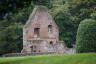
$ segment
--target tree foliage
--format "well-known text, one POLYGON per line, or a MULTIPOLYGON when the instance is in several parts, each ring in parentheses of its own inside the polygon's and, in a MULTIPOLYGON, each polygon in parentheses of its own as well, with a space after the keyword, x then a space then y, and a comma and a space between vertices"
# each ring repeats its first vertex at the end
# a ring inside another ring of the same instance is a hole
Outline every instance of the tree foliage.
POLYGON ((74 26, 72 20, 72 16, 69 12, 68 10, 70 10, 66 7, 69 6, 67 4, 63 6, 56 6, 55 8, 51 9, 50 13, 53 15, 54 19, 59 27, 59 30, 60 34, 59 32, 60 36, 60 40, 64 40, 68 47, 72 47, 72 42, 74 42, 74 37, 75 39, 74 32, 74 26), (55 10, 55 11, 54 12, 54 10, 55 10))
POLYGON ((22 48, 22 30, 23 26, 28 18, 29 15, 32 11, 33 7, 33 3, 27 8, 23 8, 25 9, 20 10, 13 15, 8 17, 3 20, 0 21, 0 55, 7 53, 12 53, 13 51, 13 53, 17 52, 21 52, 22 48))
POLYGON ((77 37, 76 42, 77 48, 76 49, 78 53, 91 52, 96 52, 96 20, 89 19, 85 19, 87 20, 82 21, 79 26, 77 33, 77 37))

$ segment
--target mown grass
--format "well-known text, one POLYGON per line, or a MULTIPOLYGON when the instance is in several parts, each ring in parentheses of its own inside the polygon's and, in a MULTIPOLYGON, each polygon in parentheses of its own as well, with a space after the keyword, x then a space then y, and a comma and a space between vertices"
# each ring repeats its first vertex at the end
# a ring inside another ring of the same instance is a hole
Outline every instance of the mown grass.
POLYGON ((66 54, 60 55, 50 55, 36 56, 32 56, 18 57, 14 57, 0 58, 0 64, 96 64, 96 53, 85 53, 81 54, 74 54, 70 55, 66 54))

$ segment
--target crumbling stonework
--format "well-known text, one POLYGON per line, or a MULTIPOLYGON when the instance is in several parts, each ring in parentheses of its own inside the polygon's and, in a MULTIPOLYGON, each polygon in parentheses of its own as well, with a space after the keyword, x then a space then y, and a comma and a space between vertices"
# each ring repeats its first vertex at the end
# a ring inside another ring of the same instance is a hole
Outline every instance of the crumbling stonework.
POLYGON ((58 28, 56 24, 52 18, 52 17, 48 12, 46 8, 47 7, 41 6, 35 6, 34 10, 33 11, 28 20, 23 29, 23 50, 20 52, 25 53, 40 53, 41 51, 41 53, 45 52, 43 53, 48 52, 53 52, 57 53, 59 52, 63 52, 64 47, 61 42, 60 44, 59 41, 59 33, 58 28))

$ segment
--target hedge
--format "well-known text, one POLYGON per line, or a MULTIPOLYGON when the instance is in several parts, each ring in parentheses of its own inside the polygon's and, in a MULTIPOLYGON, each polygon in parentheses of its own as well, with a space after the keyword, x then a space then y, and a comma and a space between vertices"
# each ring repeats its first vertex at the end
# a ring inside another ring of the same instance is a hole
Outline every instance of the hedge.
POLYGON ((76 52, 79 53, 92 52, 96 52, 96 20, 90 19, 86 19, 82 21, 81 22, 79 25, 76 38, 76 52))

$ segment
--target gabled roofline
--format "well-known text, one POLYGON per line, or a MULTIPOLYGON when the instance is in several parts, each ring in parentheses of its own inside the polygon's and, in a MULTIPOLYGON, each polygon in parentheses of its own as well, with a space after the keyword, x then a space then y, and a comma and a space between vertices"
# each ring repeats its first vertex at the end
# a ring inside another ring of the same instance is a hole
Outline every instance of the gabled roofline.
POLYGON ((27 19, 26 23, 23 28, 26 28, 28 24, 30 24, 31 21, 30 20, 32 19, 36 12, 37 8, 37 6, 35 6, 35 8, 33 10, 32 14, 30 14, 28 20, 27 19))
MULTIPOLYGON (((48 14, 48 9, 44 6, 40 5, 36 5, 29 17, 28 20, 24 26, 23 29, 27 27, 30 23, 31 25, 32 19, 33 19, 35 15, 38 10, 42 10, 42 8, 45 12, 46 10, 48 15, 52 20, 52 21, 55 25, 57 28, 58 29, 59 29, 57 25, 50 14, 49 12, 48 14)), ((58 31, 59 33, 59 30, 58 31)))

